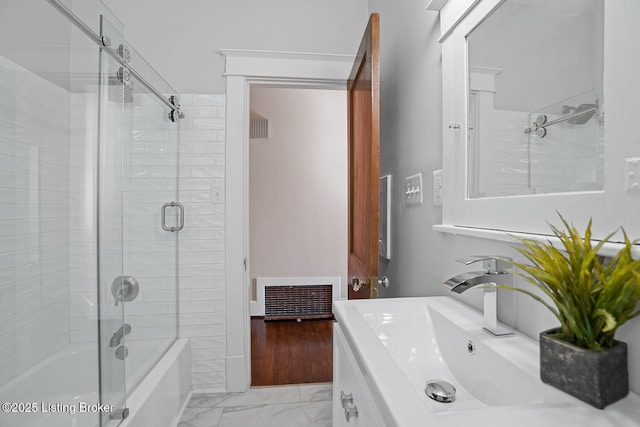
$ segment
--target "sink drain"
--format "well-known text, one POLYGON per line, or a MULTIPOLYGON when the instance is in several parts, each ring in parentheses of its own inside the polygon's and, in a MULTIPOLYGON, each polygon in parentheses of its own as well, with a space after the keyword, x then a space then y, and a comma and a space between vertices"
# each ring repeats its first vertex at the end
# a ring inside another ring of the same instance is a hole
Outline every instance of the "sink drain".
POLYGON ((425 392, 428 397, 438 402, 447 403, 453 402, 455 399, 456 390, 454 386, 446 381, 440 380, 429 380, 426 384, 425 392))

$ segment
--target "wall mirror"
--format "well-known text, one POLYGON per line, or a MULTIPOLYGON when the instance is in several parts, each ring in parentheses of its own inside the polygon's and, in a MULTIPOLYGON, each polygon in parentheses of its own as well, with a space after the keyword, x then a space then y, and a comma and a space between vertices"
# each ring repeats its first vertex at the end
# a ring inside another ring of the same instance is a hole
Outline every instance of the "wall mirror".
POLYGON ((468 122, 466 160, 467 167, 466 194, 468 198, 476 198, 604 190, 604 112, 603 79, 604 2, 600 0, 504 0, 467 35, 467 106, 468 122))
MULTIPOLYGON (((554 222, 558 212, 582 228, 593 219, 593 239, 603 238, 621 225, 634 238, 640 235, 640 177, 640 146, 637 125, 640 109, 635 88, 640 67, 640 55, 629 54, 638 50, 638 24, 628 17, 640 15, 640 0, 449 0, 442 9, 440 19, 442 51, 443 191, 442 223, 433 227, 443 232, 493 238, 498 235, 506 239, 514 232, 542 235, 550 233, 546 221, 554 222)), ((623 239, 620 232, 613 238, 623 239)))

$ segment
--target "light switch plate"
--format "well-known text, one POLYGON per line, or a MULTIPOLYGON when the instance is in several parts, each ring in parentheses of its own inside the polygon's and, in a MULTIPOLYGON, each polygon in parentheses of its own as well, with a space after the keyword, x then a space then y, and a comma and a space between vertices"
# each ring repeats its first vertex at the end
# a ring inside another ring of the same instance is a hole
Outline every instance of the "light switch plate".
POLYGON ((410 176, 405 179, 405 187, 406 203, 408 206, 413 205, 423 205, 423 194, 422 175, 423 174, 419 173, 414 175, 410 176))
POLYGON ((434 206, 442 206, 443 193, 442 174, 442 169, 434 170, 432 174, 433 174, 433 179, 432 183, 433 187, 433 200, 434 206))
POLYGON ((625 171, 626 191, 640 192, 640 157, 630 157, 625 159, 625 171))

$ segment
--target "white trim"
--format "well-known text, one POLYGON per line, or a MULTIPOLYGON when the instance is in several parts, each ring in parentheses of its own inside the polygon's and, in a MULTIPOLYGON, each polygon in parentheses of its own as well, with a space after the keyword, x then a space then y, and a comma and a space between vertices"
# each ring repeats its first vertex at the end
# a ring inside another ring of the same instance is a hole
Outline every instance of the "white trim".
MULTIPOLYGON (((563 249, 560 239, 552 235, 528 233, 516 232, 512 232, 501 230, 466 227, 441 224, 443 225, 433 225, 432 230, 455 236, 465 236, 486 239, 511 243, 518 245, 518 238, 535 240, 541 242, 550 243, 555 247, 559 249, 563 249)), ((603 256, 613 256, 623 248, 625 244, 619 243, 611 242, 604 244, 598 253, 603 256)), ((640 259, 640 245, 635 245, 632 249, 632 255, 634 259, 640 259)), ((598 239, 591 242, 594 246, 599 243, 598 239)))
POLYGON ((244 320, 247 313, 243 303, 247 296, 247 289, 243 285, 245 281, 245 227, 244 208, 246 195, 244 178, 245 172, 245 149, 243 141, 248 137, 246 133, 246 121, 247 98, 246 79, 240 76, 228 76, 226 80, 226 102, 225 175, 225 245, 226 331, 226 370, 227 392, 241 392, 247 389, 248 383, 245 378, 249 375, 249 348, 243 338, 249 327, 244 320), (233 216, 228 212, 234 212, 233 216))
POLYGON ((441 35, 438 41, 439 43, 443 43, 474 8, 481 0, 459 0, 445 3, 440 11, 440 27, 441 35))
POLYGON ((496 92, 495 85, 495 79, 498 74, 502 73, 502 69, 498 68, 470 66, 469 75, 469 89, 472 91, 496 92))
POLYGON ((250 383, 250 359, 249 282, 245 267, 245 258, 249 263, 248 256, 248 153, 249 84, 261 84, 296 85, 331 88, 346 87, 354 56, 287 52, 279 52, 221 49, 220 53, 226 57, 226 116, 225 227, 226 329, 227 347, 226 366, 227 392, 241 392, 246 390, 250 383))
POLYGON ((429 0, 429 3, 428 3, 426 8, 427 10, 436 11, 440 12, 446 4, 448 0, 429 0))
POLYGON ((324 84, 330 83, 340 86, 345 86, 354 58, 354 56, 290 52, 257 51, 222 49, 218 52, 226 57, 225 76, 241 76, 252 79, 273 80, 292 83, 299 82, 316 82, 324 84))
POLYGON ((336 301, 340 300, 341 277, 277 277, 275 278, 256 278, 256 285, 257 291, 255 305, 253 301, 250 302, 251 316, 265 316, 265 288, 271 286, 281 286, 285 285, 298 286, 325 285, 332 285, 332 301, 336 301))
MULTIPOLYGON (((282 59, 304 61, 346 62, 351 66, 354 59, 354 55, 337 54, 284 51, 257 50, 243 49, 230 49, 225 48, 219 49, 218 53, 228 58, 236 58, 241 60, 262 59, 273 60, 278 61, 282 59)), ((233 69, 235 63, 229 63, 225 70, 233 69)), ((305 66, 305 63, 300 63, 299 66, 305 66)), ((343 77, 336 76, 338 79, 343 77)))

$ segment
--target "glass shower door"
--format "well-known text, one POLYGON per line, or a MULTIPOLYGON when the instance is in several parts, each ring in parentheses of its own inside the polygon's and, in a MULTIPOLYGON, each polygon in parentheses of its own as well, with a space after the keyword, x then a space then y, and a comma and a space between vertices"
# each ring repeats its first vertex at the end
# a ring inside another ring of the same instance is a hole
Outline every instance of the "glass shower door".
POLYGON ((102 17, 101 22, 101 35, 120 56, 119 61, 104 52, 101 57, 100 172, 100 285, 101 383, 102 403, 114 406, 115 410, 103 419, 103 424, 118 422, 127 415, 126 398, 177 339, 178 272, 177 268, 178 232, 184 221, 184 211, 178 200, 178 152, 179 130, 176 112, 167 107, 169 97, 176 93, 137 52, 125 43, 121 32, 102 17))
POLYGON ((136 277, 140 288, 140 297, 125 304, 125 322, 131 326, 131 333, 128 337, 129 356, 127 360, 127 389, 131 390, 136 387, 177 338, 177 267, 178 229, 183 219, 182 207, 178 203, 178 121, 171 121, 169 107, 146 85, 151 85, 167 99, 175 92, 134 49, 128 46, 125 55, 129 64, 146 81, 142 81, 135 75, 131 75, 132 95, 125 98, 124 110, 123 159, 123 192, 124 266, 126 273, 136 277))
MULTIPOLYGON (((123 101, 130 95, 126 83, 126 76, 120 63, 101 48, 100 57, 99 131, 98 204, 99 327, 100 363, 100 404, 113 406, 114 410, 101 415, 101 426, 116 426, 127 416, 126 401, 126 378, 125 361, 128 355, 125 337, 131 332, 131 328, 124 320, 124 303, 136 293, 134 278, 125 274, 123 263, 122 178, 123 101)), ((100 28, 102 38, 114 48, 125 43, 122 33, 101 15, 100 28)))

